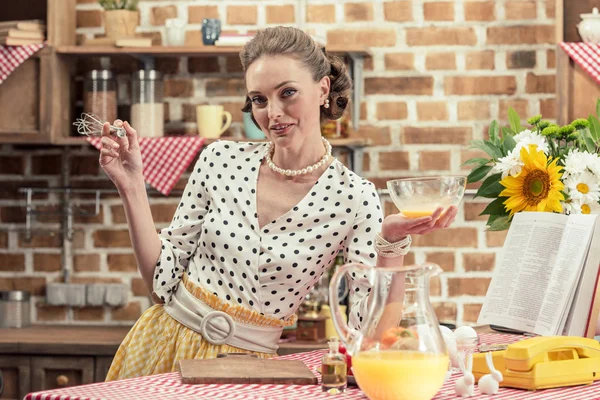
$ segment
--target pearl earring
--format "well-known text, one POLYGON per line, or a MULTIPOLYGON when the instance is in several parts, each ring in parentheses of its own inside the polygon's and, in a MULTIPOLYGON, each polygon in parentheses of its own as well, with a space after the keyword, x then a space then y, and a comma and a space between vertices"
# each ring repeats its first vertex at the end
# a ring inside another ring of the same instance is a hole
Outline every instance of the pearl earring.
POLYGON ((329 104, 329 99, 325 99, 324 106, 324 108, 328 109, 330 105, 329 104))

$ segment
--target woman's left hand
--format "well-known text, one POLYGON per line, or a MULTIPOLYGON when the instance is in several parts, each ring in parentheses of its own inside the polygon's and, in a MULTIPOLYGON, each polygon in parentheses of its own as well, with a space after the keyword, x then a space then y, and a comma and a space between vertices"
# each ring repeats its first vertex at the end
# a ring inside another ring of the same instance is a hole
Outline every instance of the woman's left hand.
POLYGON ((442 207, 437 208, 431 216, 416 218, 407 218, 402 213, 392 214, 386 217, 383 222, 381 236, 390 243, 393 243, 401 240, 409 234, 425 234, 435 230, 446 228, 450 226, 454 220, 458 212, 457 206, 450 206, 444 211, 442 207))

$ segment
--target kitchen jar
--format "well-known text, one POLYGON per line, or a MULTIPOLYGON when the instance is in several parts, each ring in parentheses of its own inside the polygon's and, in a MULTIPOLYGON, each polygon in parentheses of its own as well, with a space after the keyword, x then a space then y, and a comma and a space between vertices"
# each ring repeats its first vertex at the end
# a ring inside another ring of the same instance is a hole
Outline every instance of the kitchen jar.
POLYGON ((587 43, 600 43, 600 14, 597 8, 593 8, 592 13, 580 14, 582 21, 577 25, 578 31, 583 41, 587 43))
POLYGON ((25 291, 0 291, 0 328, 22 328, 30 325, 30 293, 25 291))
POLYGON ((84 84, 84 113, 93 114, 103 121, 107 121, 113 123, 117 116, 117 98, 116 81, 111 70, 101 69, 103 70, 93 70, 88 72, 85 77, 84 84))
POLYGON ((161 73, 155 70, 139 70, 133 74, 132 81, 131 125, 141 137, 159 137, 164 135, 164 107, 163 103, 164 91, 163 82, 161 73))

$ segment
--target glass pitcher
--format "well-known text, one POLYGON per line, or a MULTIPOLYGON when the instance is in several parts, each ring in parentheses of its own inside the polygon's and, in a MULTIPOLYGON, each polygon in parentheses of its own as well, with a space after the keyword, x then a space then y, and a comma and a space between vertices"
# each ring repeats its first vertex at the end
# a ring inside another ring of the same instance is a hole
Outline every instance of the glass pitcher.
POLYGON ((443 384, 449 367, 449 359, 446 347, 439 327, 439 323, 429 299, 429 279, 443 271, 440 267, 431 263, 419 265, 385 268, 375 268, 353 263, 341 266, 333 275, 329 289, 329 296, 334 325, 348 352, 352 357, 352 370, 358 385, 370 400, 428 400, 434 397, 443 384), (347 272, 353 277, 348 281, 360 280, 371 288, 365 302, 366 316, 361 309, 362 322, 359 330, 350 328, 343 319, 338 304, 338 285, 347 272))

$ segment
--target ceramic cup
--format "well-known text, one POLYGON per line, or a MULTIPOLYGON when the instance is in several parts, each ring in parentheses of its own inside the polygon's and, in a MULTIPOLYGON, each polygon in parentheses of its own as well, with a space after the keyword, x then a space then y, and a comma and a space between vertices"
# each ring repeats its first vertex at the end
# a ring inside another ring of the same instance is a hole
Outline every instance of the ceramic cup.
POLYGON ((243 115, 245 136, 250 139, 256 139, 258 140, 265 139, 265 135, 263 131, 258 128, 254 123, 251 118, 251 113, 247 112, 244 112, 243 115))
POLYGON ((201 105, 196 107, 197 124, 198 132, 201 137, 210 138, 219 138, 229 127, 232 121, 232 117, 230 113, 224 110, 223 106, 219 105, 201 105))

